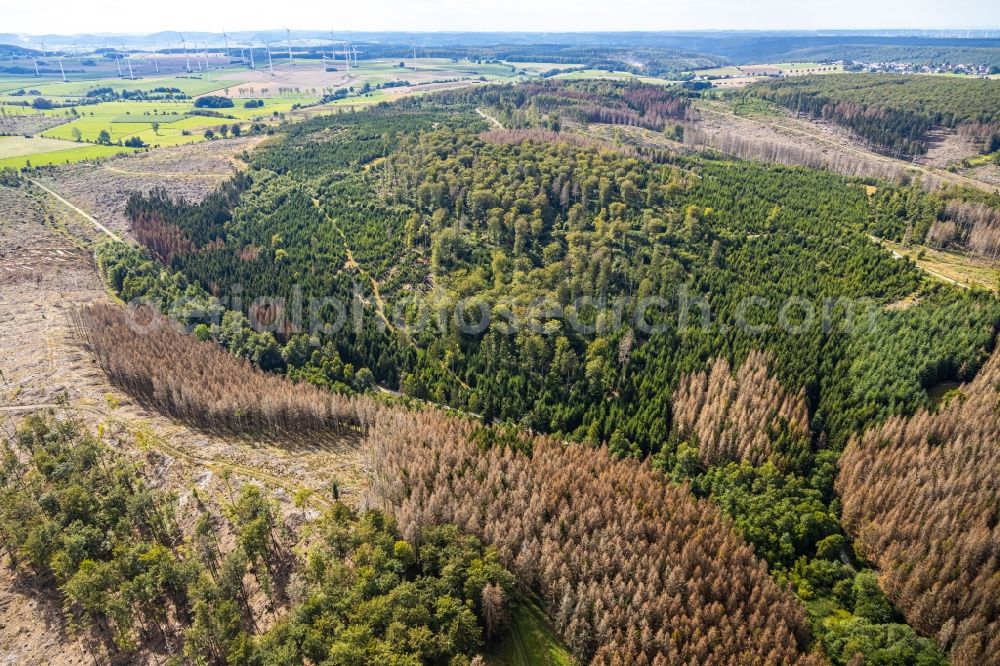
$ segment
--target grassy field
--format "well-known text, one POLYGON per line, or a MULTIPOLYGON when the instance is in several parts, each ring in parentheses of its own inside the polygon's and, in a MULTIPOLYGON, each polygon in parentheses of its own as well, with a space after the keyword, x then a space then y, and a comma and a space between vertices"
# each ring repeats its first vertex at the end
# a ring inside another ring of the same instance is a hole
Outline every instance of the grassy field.
POLYGON ((509 638, 485 656, 488 664, 492 666, 572 666, 575 662, 572 657, 553 632, 538 605, 532 602, 520 601, 513 611, 512 624, 509 638))
POLYGON ((939 280, 956 283, 968 287, 976 287, 996 291, 998 287, 998 269, 985 262, 972 258, 965 254, 954 250, 938 250, 923 246, 906 247, 901 244, 885 240, 879 240, 883 246, 897 255, 910 258, 922 269, 939 280))
MULTIPOLYGON (((264 106, 260 108, 246 109, 238 99, 234 108, 218 109, 220 113, 233 118, 220 118, 187 114, 194 110, 193 102, 133 102, 129 101, 107 102, 79 108, 80 117, 72 122, 45 131, 42 136, 56 139, 75 140, 74 129, 79 131, 83 141, 95 142, 103 129, 109 131, 112 143, 137 136, 150 146, 170 146, 204 140, 204 130, 216 128, 223 124, 268 119, 275 113, 287 113, 294 106, 316 102, 317 98, 291 97, 264 99, 264 106), (155 122, 160 124, 157 131, 151 126, 155 122)), ((64 110, 58 110, 60 116, 64 110)))
MULTIPOLYGON (((152 148, 202 142, 207 129, 215 131, 222 125, 272 122, 279 117, 307 117, 344 108, 358 108, 412 94, 422 94, 448 85, 452 80, 463 86, 481 78, 491 81, 523 78, 522 69, 530 77, 558 66, 551 63, 478 63, 467 60, 454 61, 444 58, 422 58, 404 60, 406 67, 400 69, 398 60, 362 60, 347 79, 344 63, 337 60, 335 72, 327 72, 317 59, 274 59, 274 77, 260 60, 255 71, 240 65, 221 66, 225 61, 217 58, 210 73, 176 71, 184 65, 176 55, 171 62, 161 57, 159 66, 171 74, 152 75, 150 63, 138 56, 132 59, 137 78, 129 81, 118 77, 115 61, 97 58, 95 66, 68 71, 69 82, 63 82, 58 74, 46 74, 41 77, 0 76, 0 112, 7 115, 35 114, 71 119, 67 122, 39 133, 35 142, 8 142, 0 151, 0 165, 13 166, 58 164, 124 152, 120 146, 95 145, 102 131, 107 131, 112 145, 136 137, 152 148), (84 105, 76 104, 95 88, 109 88, 114 91, 151 91, 158 88, 176 89, 193 99, 148 101, 123 100, 84 105), (407 81, 414 85, 407 88, 375 89, 364 95, 357 94, 320 107, 314 106, 325 91, 351 86, 358 92, 366 82, 373 87, 389 81, 407 81), (233 96, 235 107, 215 110, 227 118, 194 115, 194 98, 207 93, 233 96), (29 106, 14 105, 32 101, 40 96, 62 105, 76 105, 38 111, 29 106), (244 108, 245 98, 262 99, 262 108, 244 108), (23 88, 25 95, 10 95, 23 88)), ((627 73, 591 71, 593 77, 634 78, 627 73)), ((588 73, 578 73, 573 78, 587 78, 588 73)))
MULTIPOLYGON (((40 82, 36 78, 33 83, 25 83, 23 88, 35 90, 47 97, 85 97, 87 92, 99 88, 111 88, 117 92, 141 90, 147 91, 157 88, 174 88, 189 96, 196 96, 219 90, 231 82, 217 80, 214 76, 211 81, 198 73, 190 75, 183 75, 164 77, 138 78, 134 80, 112 79, 103 78, 90 80, 71 80, 65 83, 51 80, 40 82)), ((7 88, 6 82, 2 87, 7 88)))
POLYGON ((723 77, 727 76, 738 77, 743 76, 743 71, 734 66, 724 66, 707 69, 696 70, 692 73, 699 76, 716 77, 723 77))
POLYGON ((749 72, 764 70, 779 70, 786 74, 796 75, 809 72, 809 70, 825 70, 817 73, 835 73, 842 72, 842 66, 838 65, 807 62, 800 63, 771 63, 751 65, 717 67, 708 69, 694 70, 693 74, 698 76, 719 77, 744 77, 749 72))
MULTIPOLYGON (((44 152, 38 152, 25 155, 0 158, 0 168, 10 167, 19 169, 28 165, 39 166, 58 165, 103 157, 109 157, 124 153, 134 152, 133 149, 116 146, 107 146, 84 143, 73 143, 73 148, 44 152)), ((68 142, 59 142, 63 144, 68 142)))
POLYGON ((56 139, 36 137, 29 138, 18 136, 0 136, 0 159, 16 157, 38 153, 54 152, 79 147, 76 143, 56 139))

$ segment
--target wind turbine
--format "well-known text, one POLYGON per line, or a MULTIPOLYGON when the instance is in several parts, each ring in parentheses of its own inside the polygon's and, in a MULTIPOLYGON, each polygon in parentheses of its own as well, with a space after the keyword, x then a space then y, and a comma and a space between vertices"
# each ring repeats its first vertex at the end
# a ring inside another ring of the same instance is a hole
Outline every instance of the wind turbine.
POLYGON ((255 66, 253 54, 254 54, 253 39, 251 39, 250 42, 249 52, 250 54, 250 68, 255 71, 255 66))
POLYGON ((230 58, 230 52, 228 42, 228 37, 227 33, 223 30, 223 35, 225 47, 225 51, 227 59, 230 58))
POLYGON ((203 71, 202 66, 202 62, 200 58, 198 56, 198 47, 197 42, 194 42, 194 46, 196 59, 196 63, 198 67, 198 71, 201 72, 203 71))
POLYGON ((416 51, 416 45, 414 40, 412 44, 413 54, 413 70, 416 71, 417 69, 417 65, 416 58, 417 60, 416 51))
POLYGON ((268 64, 271 76, 274 76, 273 64, 271 54, 270 46, 270 42, 265 40, 266 49, 268 58, 268 64))
POLYGON ((122 44, 122 48, 129 71, 129 77, 131 81, 135 79, 131 64, 130 54, 126 49, 124 42, 122 44))
POLYGON ((288 47, 288 53, 289 61, 294 67, 294 63, 292 55, 292 47, 290 33, 290 29, 285 27, 288 47))
POLYGON ((60 72, 61 70, 62 79, 64 83, 67 83, 67 80, 63 66, 63 55, 60 55, 59 58, 60 72))
POLYGON ((241 55, 241 62, 245 67, 246 63, 245 50, 242 46, 240 49, 241 55))
POLYGON ((189 74, 192 72, 189 59, 188 52, 186 46, 186 42, 183 37, 182 33, 178 33, 182 44, 182 48, 184 52, 186 65, 186 70, 189 74))
MULTIPOLYGON (((35 75, 36 77, 40 77, 40 73, 38 65, 38 56, 33 55, 32 58, 34 63, 35 75)), ((41 57, 45 58, 45 45, 43 40, 40 44, 40 49, 41 57)))
POLYGON ((336 52, 338 42, 336 38, 333 30, 330 30, 331 40, 331 55, 333 62, 334 69, 336 66, 336 60, 337 50, 336 52))

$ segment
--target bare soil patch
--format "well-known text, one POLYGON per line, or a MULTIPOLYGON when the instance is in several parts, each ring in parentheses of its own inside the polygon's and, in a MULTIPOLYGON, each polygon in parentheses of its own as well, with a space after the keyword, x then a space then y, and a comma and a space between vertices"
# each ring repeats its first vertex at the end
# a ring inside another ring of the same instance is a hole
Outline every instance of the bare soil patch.
POLYGON ((977 155, 979 151, 977 146, 971 141, 960 136, 956 129, 936 128, 927 135, 928 152, 917 161, 938 168, 947 168, 949 165, 968 157, 977 155))
MULTIPOLYGON (((287 523, 293 527, 318 515, 317 509, 329 503, 331 483, 336 480, 342 497, 357 506, 368 503, 364 451, 353 441, 260 442, 238 437, 224 437, 192 428, 133 403, 128 396, 113 388, 72 331, 70 313, 81 304, 113 301, 96 273, 90 248, 99 234, 84 220, 73 225, 72 213, 36 188, 0 188, 0 369, 0 430, 8 435, 25 415, 42 410, 82 420, 92 430, 102 423, 110 441, 120 452, 142 464, 149 484, 175 492, 179 498, 181 527, 189 529, 196 515, 194 492, 216 513, 245 482, 260 485, 276 500, 287 523), (295 507, 294 494, 303 487, 316 491, 309 507, 295 507)), ((57 601, 15 575, 0 561, 0 663, 76 664, 93 662, 82 641, 67 632, 57 601)), ((136 656, 132 663, 163 663, 165 646, 153 646, 158 655, 146 652, 136 656)), ((262 629, 281 614, 279 609, 263 615, 262 629)), ((171 181, 142 180, 151 187, 171 181)), ((263 594, 257 592, 255 604, 263 604, 263 594)), ((233 535, 222 534, 223 546, 233 535)), ((82 188, 83 176, 73 182, 82 188)))

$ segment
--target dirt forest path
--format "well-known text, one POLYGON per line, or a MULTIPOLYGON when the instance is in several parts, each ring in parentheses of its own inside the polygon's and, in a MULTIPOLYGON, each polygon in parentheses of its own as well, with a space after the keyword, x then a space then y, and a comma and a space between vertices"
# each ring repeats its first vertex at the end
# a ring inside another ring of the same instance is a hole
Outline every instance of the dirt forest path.
MULTIPOLYGON (((413 345, 413 341, 405 331, 401 331, 395 327, 386 314, 386 305, 381 294, 379 281, 360 264, 356 260, 346 234, 338 224, 335 219, 324 213, 324 217, 341 237, 346 257, 344 269, 355 271, 371 284, 372 292, 372 299, 377 315, 388 329, 399 333, 413 345)), ((470 386, 441 361, 440 366, 444 371, 448 373, 466 390, 471 390, 470 386)), ((313 203, 315 207, 321 208, 321 200, 314 196, 313 203)), ((378 387, 383 391, 392 394, 401 395, 383 387, 378 387)))
POLYGON ((105 234, 113 240, 122 241, 119 236, 92 216, 68 201, 58 194, 40 183, 36 180, 30 178, 27 180, 47 193, 65 206, 77 213, 94 225, 94 227, 105 234))
POLYGON ((495 125, 498 129, 502 130, 506 128, 495 118, 487 114, 478 107, 476 109, 476 113, 489 122, 495 125))

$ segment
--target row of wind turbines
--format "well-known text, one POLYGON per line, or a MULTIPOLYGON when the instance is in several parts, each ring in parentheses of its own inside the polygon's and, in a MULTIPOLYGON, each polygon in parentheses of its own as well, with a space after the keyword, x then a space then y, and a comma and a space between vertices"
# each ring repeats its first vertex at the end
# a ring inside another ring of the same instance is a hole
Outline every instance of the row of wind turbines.
MULTIPOLYGON (((267 66, 271 76, 275 76, 272 52, 272 42, 255 35, 245 44, 230 45, 228 33, 222 31, 223 47, 226 58, 232 60, 238 48, 241 65, 257 70, 254 54, 258 43, 264 46, 267 57, 267 66)), ((211 69, 209 59, 209 46, 205 43, 192 42, 192 48, 188 48, 188 43, 183 34, 177 32, 185 62, 184 69, 189 74, 194 73, 196 67, 198 72, 203 73, 211 80, 211 69), (195 64, 191 65, 193 52, 195 64)), ((350 37, 340 41, 331 29, 331 46, 329 52, 325 49, 320 50, 324 70, 326 70, 328 58, 335 67, 339 56, 343 57, 348 78, 350 75, 352 63, 357 68, 359 49, 351 44, 350 37)), ((128 73, 128 79, 135 80, 137 71, 133 68, 131 53, 122 41, 120 50, 116 48, 114 55, 119 77, 126 78, 123 62, 128 73)), ((39 58, 49 57, 44 41, 40 41, 40 54, 31 54, 36 77, 40 77, 39 58)), ((295 66, 290 28, 286 28, 288 62, 295 66)), ((70 55, 60 52, 55 55, 59 62, 60 72, 63 82, 68 82, 63 62, 70 55)), ((157 56, 161 51, 152 51, 147 59, 152 65, 155 74, 161 73, 157 56)), ((73 55, 71 59, 83 62, 84 58, 79 51, 78 45, 74 42, 73 55)), ((172 51, 173 45, 168 41, 165 49, 168 54, 172 51)), ((414 45, 414 59, 416 56, 416 49, 414 45)))

